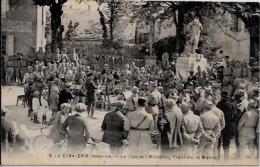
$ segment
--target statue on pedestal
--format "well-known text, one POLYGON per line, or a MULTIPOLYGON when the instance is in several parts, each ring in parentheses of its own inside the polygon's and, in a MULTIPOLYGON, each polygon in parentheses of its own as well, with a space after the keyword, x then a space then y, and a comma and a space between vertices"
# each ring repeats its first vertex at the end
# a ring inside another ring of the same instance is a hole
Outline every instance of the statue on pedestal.
POLYGON ((202 24, 200 22, 198 18, 195 18, 194 20, 187 25, 187 28, 186 43, 184 52, 186 53, 190 53, 194 54, 196 53, 195 51, 198 47, 199 40, 201 31, 203 28, 202 29, 202 24))

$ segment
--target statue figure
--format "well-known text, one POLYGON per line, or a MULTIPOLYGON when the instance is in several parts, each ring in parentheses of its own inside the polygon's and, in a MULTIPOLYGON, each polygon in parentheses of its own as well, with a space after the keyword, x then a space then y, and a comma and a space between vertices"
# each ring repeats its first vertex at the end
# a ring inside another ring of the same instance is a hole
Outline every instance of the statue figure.
POLYGON ((167 69, 168 66, 169 68, 169 53, 168 52, 164 52, 162 56, 162 65, 163 69, 167 69))
POLYGON ((188 53, 196 53, 195 51, 198 47, 199 40, 200 36, 200 33, 202 29, 202 25, 199 20, 200 19, 196 18, 194 20, 187 25, 187 33, 186 38, 187 38, 186 42, 185 51, 183 52, 188 53))
POLYGON ((78 62, 78 60, 79 58, 75 48, 73 50, 73 57, 72 58, 73 62, 78 62))

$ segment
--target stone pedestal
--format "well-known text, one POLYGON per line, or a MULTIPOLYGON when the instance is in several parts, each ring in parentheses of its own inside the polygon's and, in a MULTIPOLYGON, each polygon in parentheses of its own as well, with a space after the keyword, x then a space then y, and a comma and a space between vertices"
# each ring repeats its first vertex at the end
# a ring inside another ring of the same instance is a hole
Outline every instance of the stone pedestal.
POLYGON ((145 65, 156 65, 156 56, 146 56, 145 59, 145 65))
POLYGON ((208 64, 207 61, 202 54, 195 54, 187 53, 183 53, 182 52, 181 57, 177 58, 176 65, 177 78, 180 78, 178 74, 179 72, 183 78, 186 79, 187 79, 190 74, 189 73, 190 71, 194 71, 194 73, 196 73, 199 66, 200 66, 201 70, 207 72, 207 68, 208 64))

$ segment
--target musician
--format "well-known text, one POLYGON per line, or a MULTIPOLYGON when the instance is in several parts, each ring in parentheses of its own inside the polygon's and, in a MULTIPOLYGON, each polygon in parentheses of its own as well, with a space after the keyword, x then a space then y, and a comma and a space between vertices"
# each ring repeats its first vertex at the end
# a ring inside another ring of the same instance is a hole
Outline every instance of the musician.
POLYGON ((71 103, 71 100, 74 99, 74 96, 71 90, 70 91, 71 84, 72 83, 69 82, 65 83, 64 88, 60 91, 59 98, 59 111, 60 109, 61 104, 66 103, 71 103))
POLYGON ((89 116, 94 119, 97 119, 94 116, 94 112, 96 101, 96 96, 95 92, 98 88, 98 87, 94 82, 94 75, 91 73, 87 75, 87 79, 85 84, 86 92, 87 92, 86 95, 86 100, 88 107, 87 106, 88 116, 89 116))
POLYGON ((102 79, 102 84, 106 85, 105 86, 105 93, 104 98, 106 102, 107 100, 108 104, 108 110, 110 110, 111 103, 110 100, 110 95, 114 93, 114 80, 113 75, 111 71, 108 67, 109 66, 106 66, 104 72, 105 73, 101 73, 103 80, 102 79))

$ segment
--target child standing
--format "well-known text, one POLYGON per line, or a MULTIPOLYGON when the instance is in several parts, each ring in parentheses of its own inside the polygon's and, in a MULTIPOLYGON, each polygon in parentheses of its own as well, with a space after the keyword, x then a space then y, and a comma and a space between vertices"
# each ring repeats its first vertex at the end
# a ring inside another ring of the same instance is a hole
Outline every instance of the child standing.
POLYGON ((40 109, 40 102, 39 98, 40 96, 40 92, 38 91, 34 91, 32 101, 33 116, 33 123, 39 123, 38 118, 38 113, 40 109))

